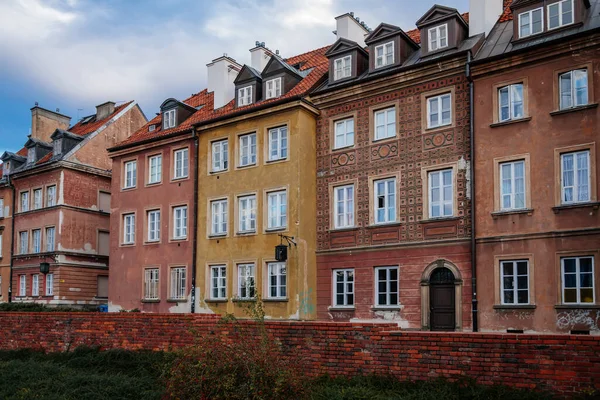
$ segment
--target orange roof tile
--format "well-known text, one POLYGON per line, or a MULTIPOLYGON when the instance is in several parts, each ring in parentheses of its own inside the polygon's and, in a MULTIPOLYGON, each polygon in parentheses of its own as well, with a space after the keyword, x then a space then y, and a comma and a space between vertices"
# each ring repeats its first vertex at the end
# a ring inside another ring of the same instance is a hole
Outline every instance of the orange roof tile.
POLYGON ((500 18, 498 22, 506 22, 512 20, 513 20, 513 15, 510 6, 512 4, 513 0, 504 0, 504 5, 503 3, 504 11, 500 18))
POLYGON ((24 147, 23 148, 19 150, 16 154, 20 156, 27 157, 28 151, 28 149, 24 147))
POLYGON ((53 154, 52 150, 51 152, 50 152, 36 162, 36 165, 38 165, 48 161, 52 158, 53 154))
POLYGON ((81 121, 78 122, 73 126, 68 129, 69 132, 80 136, 84 136, 95 131, 103 125, 126 107, 134 101, 130 101, 120 105, 116 107, 112 114, 101 120, 97 120, 86 124, 82 124, 81 121))

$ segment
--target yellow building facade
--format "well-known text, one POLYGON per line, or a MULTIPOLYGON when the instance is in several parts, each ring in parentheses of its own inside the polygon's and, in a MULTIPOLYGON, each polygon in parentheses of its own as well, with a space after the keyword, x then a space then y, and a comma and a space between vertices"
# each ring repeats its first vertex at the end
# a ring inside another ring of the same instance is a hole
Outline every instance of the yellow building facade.
POLYGON ((198 176, 196 285, 198 296, 198 312, 229 313, 241 318, 248 316, 247 308, 258 296, 263 300, 266 318, 311 320, 316 318, 316 117, 319 111, 303 100, 295 100, 284 104, 198 126, 198 176), (288 245, 288 240, 280 235, 290 237, 286 262, 278 262, 275 258, 275 247, 282 243, 288 245))

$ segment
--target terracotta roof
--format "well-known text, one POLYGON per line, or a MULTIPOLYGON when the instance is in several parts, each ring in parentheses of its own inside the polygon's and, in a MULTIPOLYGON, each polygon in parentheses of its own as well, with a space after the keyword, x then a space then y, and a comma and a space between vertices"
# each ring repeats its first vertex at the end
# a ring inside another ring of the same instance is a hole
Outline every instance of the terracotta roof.
POLYGON ((48 161, 52 158, 53 154, 52 150, 51 152, 50 152, 36 162, 36 165, 44 163, 48 161))
POLYGON ((512 4, 513 0, 504 0, 504 5, 503 3, 504 11, 500 18, 498 22, 505 22, 509 21, 513 19, 513 15, 510 6, 512 4))
POLYGON ((84 124, 80 121, 68 129, 69 132, 79 136, 84 136, 95 131, 103 125, 126 107, 134 101, 130 101, 120 105, 115 108, 112 114, 101 120, 98 120, 84 124))
POLYGON ((28 151, 28 149, 24 147, 23 148, 19 150, 16 154, 20 156, 27 157, 28 151))

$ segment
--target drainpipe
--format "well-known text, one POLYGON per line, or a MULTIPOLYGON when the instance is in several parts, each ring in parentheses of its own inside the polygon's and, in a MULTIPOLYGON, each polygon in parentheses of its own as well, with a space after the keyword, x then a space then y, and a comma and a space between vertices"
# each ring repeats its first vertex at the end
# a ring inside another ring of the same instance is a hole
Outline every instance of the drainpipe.
POLYGON ((191 290, 191 313, 195 313, 195 309, 196 295, 195 291, 196 287, 196 265, 197 243, 197 237, 198 215, 197 209, 198 203, 198 163, 199 159, 198 146, 198 136, 196 133, 195 128, 192 128, 192 135, 194 143, 193 147, 194 155, 194 190, 193 207, 192 211, 194 215, 193 232, 192 267, 191 290))
POLYGON ((469 91, 470 101, 469 105, 470 123, 470 150, 471 172, 470 188, 471 194, 470 210, 471 218, 471 261, 472 283, 472 322, 473 332, 478 332, 478 304, 477 295, 476 272, 476 248, 475 235, 476 231, 475 224, 475 209, 476 205, 475 198, 475 153, 474 122, 474 83, 471 74, 471 67, 472 55, 470 50, 467 55, 466 75, 469 82, 469 91))
POLYGON ((9 287, 8 294, 8 303, 12 302, 12 290, 14 258, 13 257, 14 253, 15 241, 15 231, 14 233, 15 225, 15 209, 16 203, 15 188, 9 175, 7 175, 8 182, 10 187, 12 191, 12 197, 11 220, 11 234, 10 241, 11 239, 10 262, 9 287))

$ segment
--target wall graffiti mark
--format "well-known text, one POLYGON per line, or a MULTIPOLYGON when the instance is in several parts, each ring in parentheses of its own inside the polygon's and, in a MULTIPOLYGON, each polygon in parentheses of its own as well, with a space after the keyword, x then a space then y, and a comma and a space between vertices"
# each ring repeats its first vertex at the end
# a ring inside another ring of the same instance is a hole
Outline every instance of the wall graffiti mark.
POLYGON ((309 288, 299 294, 299 309, 300 313, 305 315, 309 314, 313 314, 315 311, 315 306, 312 300, 313 296, 313 289, 309 288))
POLYGON ((557 328, 562 329, 585 328, 589 329, 591 331, 600 331, 599 321, 600 323, 600 312, 595 312, 594 314, 589 310, 580 310, 573 310, 563 311, 557 314, 557 319, 556 324, 557 328))

